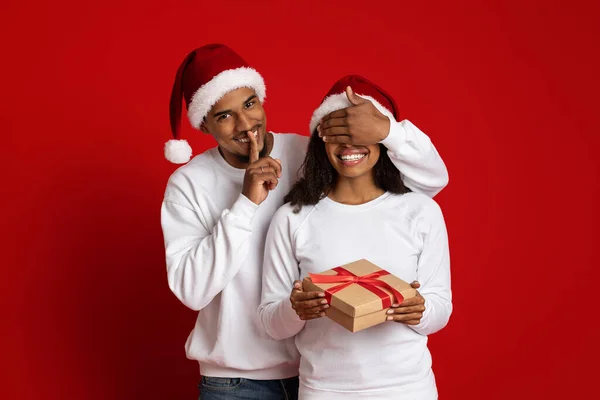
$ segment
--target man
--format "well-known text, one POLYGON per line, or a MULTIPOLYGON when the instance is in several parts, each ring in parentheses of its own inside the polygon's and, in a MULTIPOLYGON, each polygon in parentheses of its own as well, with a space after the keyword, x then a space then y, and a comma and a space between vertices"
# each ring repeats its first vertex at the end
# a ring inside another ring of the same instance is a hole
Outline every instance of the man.
MULTIPOLYGON (((297 177, 297 172, 304 158, 308 137, 292 134, 276 134, 266 130, 266 116, 262 106, 267 92, 262 77, 232 50, 222 45, 207 45, 191 52, 178 69, 171 97, 170 112, 173 139, 165 147, 166 158, 174 162, 186 163, 191 155, 191 148, 180 138, 181 98, 185 100, 191 125, 216 139, 218 146, 195 157, 170 176, 160 214, 165 242, 169 287, 186 306, 199 312, 196 324, 186 343, 187 357, 199 361, 202 380, 200 399, 294 399, 297 395, 298 379, 297 351, 292 341, 272 340, 263 329, 257 311, 260 302, 263 250, 270 221, 297 177)), ((408 121, 396 122, 384 116, 371 102, 356 95, 348 88, 349 107, 323 117, 319 130, 324 140, 360 144, 384 143, 395 166, 402 172, 406 187, 433 196, 447 184, 447 173, 444 164, 428 137, 408 121)))

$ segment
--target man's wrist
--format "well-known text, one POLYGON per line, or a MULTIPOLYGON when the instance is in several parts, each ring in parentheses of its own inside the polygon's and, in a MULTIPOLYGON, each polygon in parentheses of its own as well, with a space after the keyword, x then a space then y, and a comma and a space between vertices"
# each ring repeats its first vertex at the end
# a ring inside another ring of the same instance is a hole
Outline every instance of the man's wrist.
POLYGON ((381 142, 386 148, 395 152, 402 147, 405 143, 407 134, 402 122, 397 122, 392 120, 388 118, 390 122, 388 136, 381 142))
POLYGON ((379 130, 379 139, 378 141, 379 143, 383 141, 389 136, 391 128, 391 123, 390 119, 386 116, 382 116, 384 117, 381 120, 381 126, 379 130))

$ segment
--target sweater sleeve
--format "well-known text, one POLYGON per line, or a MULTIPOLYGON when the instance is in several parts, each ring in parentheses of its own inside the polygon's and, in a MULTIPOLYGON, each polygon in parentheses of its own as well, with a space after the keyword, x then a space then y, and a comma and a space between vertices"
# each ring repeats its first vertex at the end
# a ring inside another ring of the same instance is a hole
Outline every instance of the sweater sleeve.
MULTIPOLYGON (((214 226, 209 228, 201 211, 204 207, 194 207, 187 201, 185 196, 165 196, 161 211, 161 222, 165 245, 168 281, 170 289, 183 304, 194 310, 200 310, 210 303, 213 298, 223 290, 239 271, 248 253, 250 236, 252 232, 252 220, 258 206, 241 194, 231 208, 224 210, 214 226)), ((167 193, 177 190, 167 187, 167 193)))
POLYGON ((452 302, 448 238, 443 216, 440 207, 431 199, 428 207, 426 207, 418 228, 418 232, 423 241, 422 250, 418 260, 417 269, 417 279, 421 285, 419 291, 425 300, 425 311, 419 324, 409 326, 422 335, 430 335, 442 329, 447 323, 452 312, 452 302))
POLYGON ((381 143, 387 148, 390 159, 402 174, 404 184, 414 192, 433 197, 441 191, 448 183, 448 174, 445 164, 428 136, 408 120, 397 122, 390 118, 390 131, 388 135, 381 143))
POLYGON ((301 331, 306 323, 298 317, 289 300, 294 281, 299 279, 299 265, 293 249, 293 234, 290 222, 291 207, 284 205, 276 214, 271 224, 267 235, 263 268, 262 290, 261 303, 258 310, 260 318, 269 336, 276 340, 280 340, 292 337, 301 331))

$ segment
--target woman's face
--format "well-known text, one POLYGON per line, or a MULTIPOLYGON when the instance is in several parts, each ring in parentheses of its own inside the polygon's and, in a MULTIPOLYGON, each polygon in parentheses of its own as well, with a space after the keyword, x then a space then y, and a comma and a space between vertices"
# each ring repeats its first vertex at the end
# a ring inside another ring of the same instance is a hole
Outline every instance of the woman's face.
POLYGON ((344 144, 325 143, 326 152, 332 165, 341 177, 352 178, 360 177, 366 174, 371 174, 373 168, 379 159, 380 153, 380 148, 379 144, 364 146, 359 146, 344 144))

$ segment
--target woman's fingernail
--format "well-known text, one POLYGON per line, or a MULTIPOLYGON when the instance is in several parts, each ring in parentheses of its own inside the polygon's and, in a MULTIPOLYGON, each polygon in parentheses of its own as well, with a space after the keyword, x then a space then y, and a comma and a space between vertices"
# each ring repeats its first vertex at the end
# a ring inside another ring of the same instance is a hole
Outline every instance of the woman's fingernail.
POLYGON ((391 310, 391 309, 387 311, 387 314, 393 314, 394 312, 394 310, 391 310))
POLYGON ((321 304, 327 304, 328 303, 327 300, 323 300, 322 299, 321 304))
POLYGON ((388 321, 389 321, 393 320, 393 317, 391 316, 389 316, 385 319, 388 321))
POLYGON ((396 304, 392 304, 392 307, 399 307, 399 304, 395 303, 396 304))

